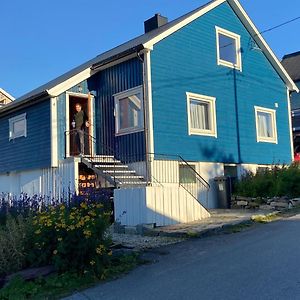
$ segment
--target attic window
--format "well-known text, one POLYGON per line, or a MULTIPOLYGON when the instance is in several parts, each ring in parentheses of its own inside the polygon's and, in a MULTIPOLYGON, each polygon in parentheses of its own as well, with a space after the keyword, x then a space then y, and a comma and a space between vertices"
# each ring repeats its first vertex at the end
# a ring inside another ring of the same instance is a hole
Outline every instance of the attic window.
POLYGON ((9 119, 9 140, 11 140, 22 137, 26 137, 27 135, 27 126, 26 113, 19 115, 9 119))
POLYGON ((217 59, 218 65, 221 65, 241 70, 241 55, 240 36, 236 34, 221 28, 217 27, 216 28, 217 50, 217 59))

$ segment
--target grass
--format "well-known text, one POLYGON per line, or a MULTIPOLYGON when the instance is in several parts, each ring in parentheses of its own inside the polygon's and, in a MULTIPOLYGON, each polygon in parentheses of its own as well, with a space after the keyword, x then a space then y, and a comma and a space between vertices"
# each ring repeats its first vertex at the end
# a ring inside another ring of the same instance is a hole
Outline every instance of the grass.
POLYGON ((269 213, 271 214, 263 215, 256 215, 251 217, 251 219, 253 222, 260 223, 269 223, 277 220, 280 219, 279 214, 277 213, 269 213))
POLYGON ((100 279, 90 274, 80 275, 73 273, 53 274, 45 278, 40 278, 33 281, 25 281, 20 277, 16 277, 6 286, 0 290, 0 299, 3 300, 17 299, 15 300, 36 299, 58 299, 64 296, 70 295, 72 293, 85 289, 105 280, 111 280, 123 274, 128 272, 138 265, 140 262, 137 254, 129 254, 131 255, 126 255, 113 259, 110 267, 105 271, 105 275, 100 279))

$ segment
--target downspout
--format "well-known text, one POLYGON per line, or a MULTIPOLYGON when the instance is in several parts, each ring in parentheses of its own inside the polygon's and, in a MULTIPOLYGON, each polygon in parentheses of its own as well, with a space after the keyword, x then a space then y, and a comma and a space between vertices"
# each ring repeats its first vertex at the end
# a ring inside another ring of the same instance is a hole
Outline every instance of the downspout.
POLYGON ((241 153, 240 136, 239 119, 239 112, 238 101, 237 84, 237 78, 236 69, 235 66, 233 70, 234 82, 234 93, 235 105, 236 121, 236 125, 237 141, 238 159, 238 164, 241 164, 241 153))

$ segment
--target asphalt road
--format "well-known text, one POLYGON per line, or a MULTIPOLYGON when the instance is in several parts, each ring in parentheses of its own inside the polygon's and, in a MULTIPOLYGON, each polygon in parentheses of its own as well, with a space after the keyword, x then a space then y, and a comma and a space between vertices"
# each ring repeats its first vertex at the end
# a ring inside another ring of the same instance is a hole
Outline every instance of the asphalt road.
POLYGON ((235 234, 229 234, 202 239, 197 239, 164 248, 170 254, 158 256, 159 261, 150 265, 143 265, 122 278, 98 286, 68 298, 73 300, 84 299, 103 299, 107 300, 114 299, 122 300, 133 299, 170 299, 174 300, 181 299, 216 299, 220 300, 235 299, 273 299, 300 299, 300 215, 289 219, 265 225, 257 226, 246 231, 235 234))

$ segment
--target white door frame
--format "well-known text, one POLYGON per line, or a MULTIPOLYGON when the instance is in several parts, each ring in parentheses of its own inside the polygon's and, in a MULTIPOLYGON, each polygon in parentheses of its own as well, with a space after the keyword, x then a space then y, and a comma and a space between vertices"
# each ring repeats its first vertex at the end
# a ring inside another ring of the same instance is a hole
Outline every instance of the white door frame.
MULTIPOLYGON (((91 135, 94 139, 95 137, 94 114, 94 104, 93 106, 94 100, 94 96, 91 94, 86 94, 71 92, 66 92, 66 120, 66 132, 70 132, 70 121, 69 117, 70 109, 70 96, 87 99, 88 100, 90 96, 91 103, 90 104, 90 110, 89 121, 91 129, 90 128, 91 135)), ((65 146, 66 148, 66 157, 70 157, 70 137, 71 136, 67 135, 65 136, 66 140, 65 146)), ((95 152, 95 145, 94 141, 92 141, 91 154, 92 156, 95 152)))

